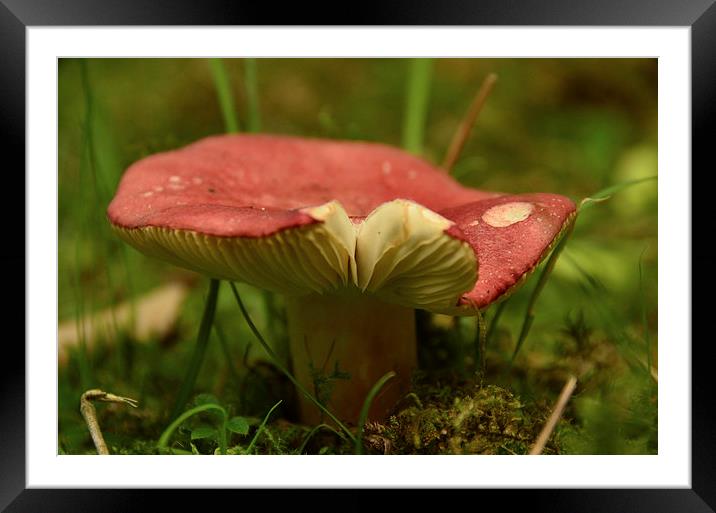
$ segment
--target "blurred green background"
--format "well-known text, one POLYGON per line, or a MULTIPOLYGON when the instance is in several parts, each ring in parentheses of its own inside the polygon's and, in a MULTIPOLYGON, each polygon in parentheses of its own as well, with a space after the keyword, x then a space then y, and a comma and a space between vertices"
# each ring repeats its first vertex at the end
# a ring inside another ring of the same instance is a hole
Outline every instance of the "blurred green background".
MULTIPOLYGON (((173 330, 161 339, 139 342, 129 333, 88 346, 82 335, 59 370, 59 440, 61 453, 94 452, 78 410, 79 394, 92 387, 140 399, 143 408, 131 412, 109 406, 99 412, 108 442, 118 452, 147 452, 165 426, 173 395, 182 379, 196 337, 208 281, 135 252, 112 234, 104 213, 124 169, 139 158, 227 130, 208 59, 60 59, 58 67, 59 181, 58 322, 77 325, 84 316, 136 298, 174 279, 192 285, 173 330)), ((509 363, 535 278, 507 302, 487 349, 487 368, 483 380, 512 390, 523 402, 549 409, 569 374, 579 375, 579 384, 556 432, 560 453, 656 453, 657 283, 657 181, 652 180, 629 187, 580 214, 573 234, 537 304, 535 320, 530 335, 511 367, 509 363)), ((609 186, 657 174, 657 59, 437 59, 427 62, 429 85, 420 155, 439 165, 452 137, 482 81, 491 71, 500 76, 452 173, 462 183, 477 188, 510 192, 557 192, 578 201, 609 186)), ((403 144, 411 61, 404 59, 257 59, 252 69, 243 59, 224 59, 239 130, 259 129, 263 132, 403 144)), ((224 332, 224 344, 212 341, 196 387, 250 419, 260 417, 291 390, 270 366, 248 365, 260 355, 226 286, 219 296, 217 320, 224 332)), ((421 335, 421 361, 434 370, 469 370, 475 319, 465 317, 454 326, 421 335)), ((283 336, 280 298, 267 302, 262 294, 244 285, 240 289, 259 328, 280 345, 283 336)), ((283 452, 275 442, 259 446, 267 452, 283 452)), ((277 416, 292 418, 288 399, 277 416)))

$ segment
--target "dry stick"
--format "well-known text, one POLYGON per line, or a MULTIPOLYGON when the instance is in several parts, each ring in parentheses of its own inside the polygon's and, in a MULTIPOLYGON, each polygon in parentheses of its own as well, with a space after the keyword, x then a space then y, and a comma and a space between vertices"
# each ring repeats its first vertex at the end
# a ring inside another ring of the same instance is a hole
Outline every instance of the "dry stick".
POLYGON ((443 163, 442 168, 449 174, 456 162, 475 122, 483 107, 498 77, 495 73, 490 73, 484 80, 471 105, 465 117, 462 121, 454 135, 443 163))
POLYGON ((562 414, 565 407, 576 387, 577 379, 575 376, 571 376, 564 386, 550 416, 529 453, 531 455, 537 455, 541 454, 555 427, 562 414))
POLYGON ((138 407, 136 400, 111 394, 98 389, 91 389, 82 394, 80 401, 80 411, 87 425, 98 454, 103 455, 108 455, 110 454, 101 432, 96 416, 96 410, 91 401, 96 401, 122 403, 127 404, 134 408, 138 407))

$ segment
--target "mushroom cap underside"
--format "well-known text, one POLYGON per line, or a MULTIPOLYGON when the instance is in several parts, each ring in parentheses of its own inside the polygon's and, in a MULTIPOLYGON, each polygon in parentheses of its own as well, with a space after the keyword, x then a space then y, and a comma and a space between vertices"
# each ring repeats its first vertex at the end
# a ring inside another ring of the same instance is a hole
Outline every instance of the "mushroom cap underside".
POLYGON ((575 217, 575 204, 564 196, 543 193, 510 195, 467 188, 433 166, 398 149, 379 144, 261 135, 231 135, 206 138, 182 149, 153 155, 128 168, 108 209, 108 218, 121 237, 143 252, 216 278, 240 281, 287 294, 364 292, 394 303, 446 313, 471 314, 506 295, 532 271, 575 217))

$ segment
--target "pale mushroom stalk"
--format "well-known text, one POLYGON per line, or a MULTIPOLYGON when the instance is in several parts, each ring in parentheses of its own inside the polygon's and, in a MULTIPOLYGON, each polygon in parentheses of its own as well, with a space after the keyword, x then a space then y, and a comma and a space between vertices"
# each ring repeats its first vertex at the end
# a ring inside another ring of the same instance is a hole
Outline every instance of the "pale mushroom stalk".
MULTIPOLYGON (((314 295, 286 298, 290 345, 294 374, 299 382, 341 418, 357 419, 367 391, 389 370, 396 371, 396 378, 384 386, 372 403, 369 418, 383 418, 410 388, 411 376, 417 365, 415 322, 415 311, 410 308, 389 304, 361 294, 356 290, 339 295, 314 295)), ((313 425, 323 421, 321 413, 306 397, 300 394, 301 419, 313 425)))
MULTIPOLYGON (((263 135, 228 135, 207 138, 182 149, 147 157, 128 169, 108 210, 108 218, 120 236, 140 251, 214 278, 242 282, 285 295, 294 373, 302 387, 314 391, 336 417, 355 424, 366 395, 379 378, 392 370, 397 374, 376 397, 369 417, 381 419, 409 389, 412 371, 416 368, 415 309, 454 315, 471 315, 511 293, 534 270, 575 216, 574 202, 560 195, 541 193, 513 195, 465 188, 439 169, 399 149, 377 144, 263 135)), ((317 408, 302 398, 302 420, 313 424, 321 418, 317 408)))

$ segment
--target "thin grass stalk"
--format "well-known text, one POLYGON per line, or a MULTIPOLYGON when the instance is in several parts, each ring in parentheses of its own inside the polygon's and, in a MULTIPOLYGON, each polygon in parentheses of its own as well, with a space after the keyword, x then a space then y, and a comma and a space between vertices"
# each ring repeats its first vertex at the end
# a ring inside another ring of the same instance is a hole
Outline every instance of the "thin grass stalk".
POLYGON ((591 207, 596 204, 607 200, 611 198, 611 196, 627 188, 638 184, 657 179, 657 176, 651 176, 649 177, 641 178, 618 183, 612 186, 602 189, 589 197, 584 198, 580 203, 578 207, 578 212, 581 212, 586 209, 591 207))
POLYGON ((304 439, 296 454, 302 455, 308 443, 311 439, 319 430, 324 429, 328 430, 332 432, 345 441, 345 435, 328 424, 323 423, 317 425, 313 427, 304 439))
POLYGON ((499 320, 509 300, 509 298, 500 302, 495 308, 495 312, 492 317, 487 327, 487 331, 485 339, 485 346, 489 345, 497 330, 497 326, 499 325, 499 320))
POLYGON ((235 133, 239 131, 239 124, 236 113, 233 95, 232 96, 230 81, 223 60, 218 58, 210 58, 209 64, 217 93, 221 112, 223 117, 225 128, 228 133, 235 133))
POLYGON ((282 400, 279 400, 269 411, 266 415, 262 421, 250 443, 245 452, 246 454, 250 454, 264 429, 269 417, 277 407, 281 404, 282 400))
POLYGON ((535 316, 535 305, 540 294, 547 282, 556 263, 570 236, 573 231, 574 220, 562 237, 550 256, 540 275, 536 285, 531 294, 526 311, 519 337, 514 351, 511 358, 511 366, 514 361, 525 341, 529 332, 535 316))
POLYGON ((251 58, 244 60, 245 78, 245 88, 247 97, 248 111, 247 122, 248 128, 248 132, 255 133, 261 131, 261 119, 258 89, 257 60, 251 58))
POLYGON ((476 374, 483 376, 485 375, 486 358, 485 351, 486 353, 487 330, 485 319, 482 313, 478 308, 476 311, 476 332, 474 344, 475 358, 475 366, 476 374))
POLYGON ((179 416, 195 386, 196 380, 205 356, 209 341, 211 332, 211 328, 214 320, 220 281, 215 279, 211 279, 208 293, 194 351, 191 358, 190 363, 176 399, 170 418, 174 419, 179 416))
POLYGON ((88 311, 94 310, 91 304, 94 296, 93 289, 83 290, 81 277, 82 273, 81 265, 82 259, 82 243, 86 240, 93 241, 97 240, 94 231, 96 224, 92 222, 92 207, 94 203, 90 195, 91 187, 86 187, 85 182, 94 178, 87 177, 89 160, 90 137, 89 122, 91 118, 91 103, 88 107, 89 89, 87 75, 86 63, 83 59, 80 63, 81 79, 85 95, 85 109, 82 132, 82 139, 79 169, 80 200, 78 204, 79 208, 79 236, 76 241, 75 250, 76 276, 76 320, 78 328, 79 341, 78 348, 78 364, 82 388, 86 390, 92 387, 94 378, 89 360, 87 345, 87 334, 83 320, 88 311))
POLYGON ((365 399, 359 415, 358 426, 358 432, 355 441, 355 450, 356 454, 364 454, 363 438, 364 428, 370 408, 374 399, 386 383, 397 375, 394 371, 390 371, 384 375, 372 386, 365 399))
MULTIPOLYGON (((106 236, 106 225, 97 221, 104 218, 103 207, 109 203, 111 186, 105 172, 100 172, 100 168, 97 144, 95 140, 95 133, 97 129, 97 120, 95 100, 90 80, 89 68, 87 60, 81 60, 81 80, 84 92, 85 106, 85 113, 83 126, 84 132, 84 145, 86 152, 88 166, 92 184, 92 188, 86 203, 89 205, 85 213, 89 213, 88 223, 92 230, 91 240, 102 260, 107 264, 103 266, 108 290, 113 291, 115 282, 110 265, 110 248, 113 241, 106 236)), ((130 278, 131 274, 127 263, 124 245, 120 245, 120 254, 128 285, 130 301, 130 325, 133 325, 136 318, 136 307, 134 303, 130 278)), ((118 366, 120 375, 127 376, 128 371, 125 345, 118 340, 116 362, 118 366)), ((115 310, 111 309, 111 319, 115 335, 119 338, 119 328, 115 310)))
MULTIPOLYGON (((244 87, 246 92, 248 112, 247 115, 247 131, 251 133, 257 133, 261 131, 261 118, 258 83, 258 67, 257 60, 253 58, 246 58, 244 61, 244 87)), ((278 313, 275 303, 275 298, 272 292, 263 289, 261 292, 269 317, 275 319, 278 313)), ((269 335, 275 335, 275 331, 269 325, 269 335)))
POLYGON ((344 431, 351 441, 355 443, 356 439, 352 432, 334 415, 309 392, 304 388, 292 374, 283 364, 280 359, 263 337, 253 322, 245 307, 233 282, 229 282, 234 295, 240 309, 249 327, 261 345, 272 360, 275 366, 281 370, 296 387, 303 394, 344 431))
POLYGON ((403 137, 402 146, 411 153, 422 154, 427 111, 427 106, 430 89, 433 61, 429 59, 410 59, 409 64, 406 101, 403 122, 403 137))
MULTIPOLYGON (((220 412, 222 416, 223 422, 221 429, 225 429, 226 422, 228 417, 226 410, 218 404, 211 403, 199 405, 184 412, 177 416, 163 432, 158 440, 157 447, 161 449, 166 448, 171 437, 174 432, 180 425, 191 417, 199 413, 210 410, 216 410, 220 412)), ((224 455, 226 452, 225 432, 223 447, 220 437, 220 450, 224 455)))
POLYGON ((241 385, 241 378, 233 363, 233 358, 230 351, 229 345, 224 332, 219 323, 215 322, 213 326, 219 340, 222 351, 225 359, 229 374, 236 387, 241 385))

